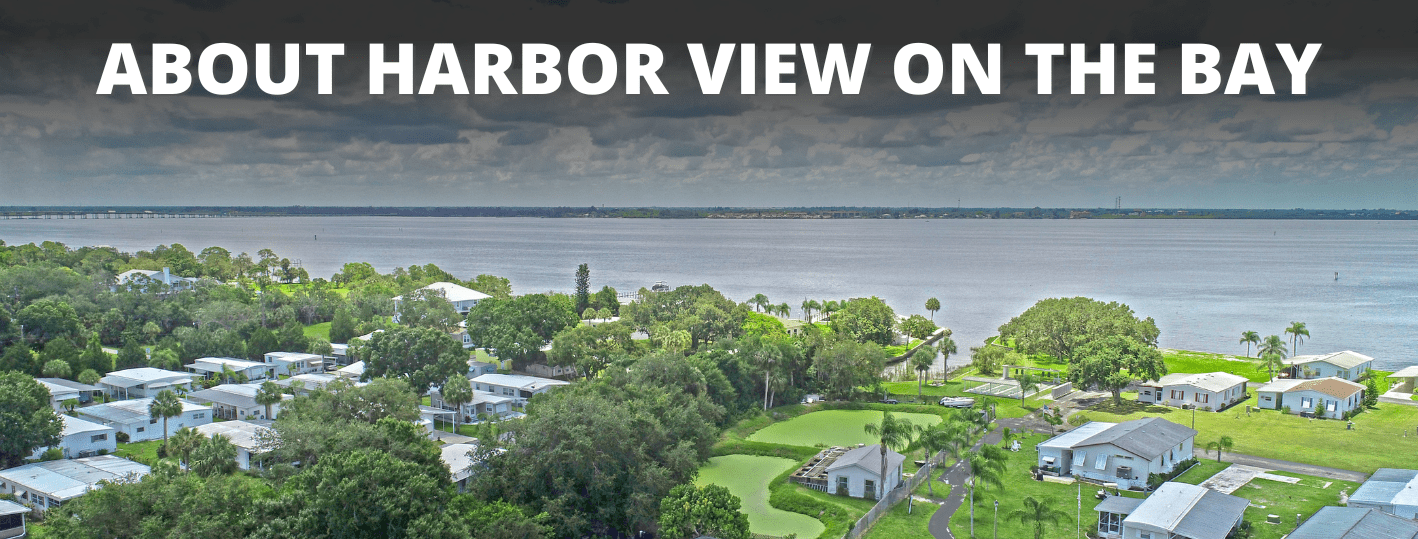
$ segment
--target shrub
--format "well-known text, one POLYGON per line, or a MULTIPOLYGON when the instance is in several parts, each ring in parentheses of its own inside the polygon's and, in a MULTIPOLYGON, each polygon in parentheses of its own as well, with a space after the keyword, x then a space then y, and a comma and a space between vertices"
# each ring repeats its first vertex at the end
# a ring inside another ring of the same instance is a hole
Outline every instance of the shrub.
POLYGON ((118 443, 128 443, 130 439, 128 433, 120 431, 121 432, 117 432, 115 438, 118 443))
POLYGON ((1291 408, 1287 405, 1282 407, 1281 411, 1285 414, 1290 414, 1292 413, 1291 408))

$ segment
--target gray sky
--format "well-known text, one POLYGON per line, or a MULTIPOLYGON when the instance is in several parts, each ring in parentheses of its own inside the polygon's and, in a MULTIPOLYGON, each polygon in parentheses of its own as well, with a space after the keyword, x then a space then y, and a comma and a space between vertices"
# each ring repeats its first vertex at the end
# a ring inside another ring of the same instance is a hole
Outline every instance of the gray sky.
POLYGON ((1340 2, 1300 10, 1283 3, 1249 2, 1244 12, 1209 2, 999 3, 962 12, 949 3, 693 2, 631 3, 512 1, 490 8, 483 2, 411 2, 401 9, 312 1, 273 5, 224 0, 0 6, 0 205, 526 205, 791 206, 818 205, 1107 207, 1120 195, 1125 207, 1418 208, 1418 42, 1412 30, 1415 7, 1375 4, 1362 11, 1340 2), (458 42, 466 70, 472 42, 558 42, 565 56, 576 42, 657 42, 669 57, 661 74, 670 96, 625 95, 621 86, 599 97, 564 90, 548 96, 369 95, 365 62, 367 42, 418 41, 421 74, 430 42, 458 42), (345 42, 348 54, 337 62, 334 95, 317 95, 308 81, 287 97, 266 96, 251 83, 237 95, 94 95, 111 41, 134 42, 144 66, 149 43, 173 41, 199 48, 209 43, 345 42), (734 76, 721 96, 700 95, 682 44, 701 41, 874 43, 861 95, 809 95, 803 77, 796 96, 738 95, 734 76), (1033 58, 1022 54, 1026 42, 1158 42, 1156 96, 1069 95, 1066 60, 1055 63, 1054 94, 1037 96, 1033 58), (891 56, 902 43, 1003 42, 1005 75, 1002 95, 905 95, 891 79, 891 56), (1179 96, 1178 42, 1204 42, 1220 46, 1228 67, 1237 41, 1264 43, 1277 95, 1179 96), (1288 73, 1273 48, 1275 42, 1326 44, 1308 77, 1308 95, 1290 96, 1288 73))

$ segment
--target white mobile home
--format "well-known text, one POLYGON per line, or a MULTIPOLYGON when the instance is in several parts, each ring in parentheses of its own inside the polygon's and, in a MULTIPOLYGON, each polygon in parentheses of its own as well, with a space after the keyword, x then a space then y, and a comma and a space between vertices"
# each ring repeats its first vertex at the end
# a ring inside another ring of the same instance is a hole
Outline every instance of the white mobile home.
POLYGON ((146 367, 111 372, 100 380, 101 389, 112 398, 119 399, 142 398, 152 398, 163 390, 174 390, 191 391, 193 374, 146 367))
POLYGON ((265 354, 264 358, 267 369, 268 377, 273 379, 280 375, 292 376, 299 374, 324 372, 324 357, 316 354, 293 352, 272 352, 265 354))
POLYGON ((63 502, 76 498, 98 487, 101 481, 136 480, 151 472, 148 466, 110 455, 33 463, 0 471, 0 494, 13 494, 20 502, 42 511, 58 506, 63 502))
MULTIPOLYGON (((460 423, 473 423, 479 421, 479 415, 491 418, 503 418, 513 414, 512 406, 516 398, 494 394, 486 391, 480 391, 475 389, 471 400, 461 406, 461 412, 460 423)), ((436 389, 429 392, 431 406, 437 408, 450 411, 454 410, 453 406, 443 400, 440 390, 436 389)))
POLYGON ((1260 387, 1256 390, 1259 408, 1283 410, 1287 409, 1292 413, 1304 415, 1315 414, 1330 418, 1338 418, 1351 411, 1362 408, 1365 386, 1343 379, 1332 377, 1314 380, 1277 380, 1260 387))
POLYGON ((1342 351, 1328 354, 1295 356, 1282 361, 1286 366, 1282 373, 1292 379, 1317 379, 1331 377, 1352 381, 1358 380, 1360 376, 1372 368, 1373 358, 1368 356, 1351 351, 1342 351))
POLYGON ((1092 422, 1038 444, 1039 467, 1047 473, 1085 478, 1102 483, 1116 483, 1122 489, 1146 488, 1149 474, 1171 472, 1180 462, 1191 458, 1196 431, 1160 418, 1152 417, 1117 424, 1092 422))
MULTIPOLYGON (((229 370, 245 378, 246 381, 255 381, 268 379, 268 370, 266 365, 262 363, 231 358, 223 358, 207 357, 195 360, 194 363, 186 366, 189 371, 209 379, 222 379, 226 377, 225 371, 229 370)), ((239 380, 222 380, 229 383, 235 383, 239 380)))
POLYGON ((1388 514, 1369 508, 1356 507, 1352 504, 1348 507, 1325 506, 1321 508, 1301 525, 1285 537, 1289 539, 1409 539, 1418 538, 1418 522, 1388 514))
POLYGON ((216 435, 225 436, 237 449, 236 461, 240 469, 249 470, 253 468, 261 468, 260 456, 269 450, 262 444, 262 438, 272 435, 274 431, 269 427, 270 421, 251 421, 233 420, 206 424, 196 427, 197 431, 207 438, 216 435))
MULTIPOLYGON (((256 396, 260 389, 261 384, 225 384, 191 393, 187 399, 193 402, 208 403, 213 407, 214 417, 229 420, 264 419, 275 419, 279 416, 281 403, 272 404, 270 408, 271 417, 266 417, 266 407, 256 402, 256 396)), ((290 395, 282 395, 283 400, 292 399, 290 395)))
POLYGON ((1210 373, 1185 373, 1169 374, 1157 380, 1140 384, 1138 401, 1144 403, 1158 404, 1175 407, 1193 407, 1206 411, 1217 411, 1247 398, 1246 388, 1248 379, 1234 374, 1219 372, 1210 373))
MULTIPOLYGON (((65 458, 77 458, 110 453, 116 450, 116 430, 110 427, 74 417, 60 414, 60 418, 63 424, 58 447, 62 450, 65 458)), ((37 459, 49 448, 38 448, 30 458, 37 459)))
POLYGON ((51 396, 51 404, 56 411, 61 411, 63 401, 70 399, 74 399, 83 404, 91 402, 96 395, 102 392, 102 388, 59 378, 37 378, 36 380, 46 387, 49 391, 51 396))
POLYGON ((1222 539, 1232 536, 1239 527, 1250 501, 1203 487, 1182 483, 1166 482, 1144 500, 1115 496, 1107 498, 1094 509, 1098 514, 1098 536, 1108 539, 1140 539, 1193 538, 1222 539))
POLYGON ((1369 508, 1409 519, 1418 520, 1418 470, 1379 468, 1349 498, 1349 507, 1369 508))
MULTIPOLYGON (((163 438, 163 422, 161 418, 152 418, 148 409, 153 399, 145 398, 108 403, 82 408, 76 411, 84 419, 110 427, 118 432, 125 433, 131 442, 138 442, 163 438)), ((183 411, 179 416, 168 418, 167 423, 169 436, 184 427, 194 427, 212 422, 213 408, 181 400, 183 411)))
MULTIPOLYGON (((466 315, 472 307, 482 300, 490 298, 492 296, 456 284, 445 282, 435 282, 418 290, 430 290, 448 300, 459 314, 466 315)), ((398 311, 403 300, 403 296, 393 298, 395 309, 394 321, 398 322, 398 311)))
POLYGON ((30 513, 30 509, 17 503, 6 500, 0 500, 0 539, 23 537, 27 535, 25 516, 30 513))
POLYGON ((521 375, 485 374, 471 379, 475 390, 512 398, 515 406, 523 406, 533 395, 548 392, 551 388, 569 385, 566 381, 521 375))

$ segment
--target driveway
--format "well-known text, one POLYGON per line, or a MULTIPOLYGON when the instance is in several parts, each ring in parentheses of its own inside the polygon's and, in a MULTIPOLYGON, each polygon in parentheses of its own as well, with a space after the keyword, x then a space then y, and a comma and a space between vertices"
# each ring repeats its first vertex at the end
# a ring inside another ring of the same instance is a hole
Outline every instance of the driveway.
MULTIPOLYGON (((1362 482, 1368 479, 1368 475, 1360 472, 1293 462, 1235 453, 1226 453, 1221 460, 1262 469, 1282 471, 1345 481, 1362 482)), ((1195 448, 1194 455, 1201 460, 1207 458, 1208 452, 1201 448, 1195 448)))

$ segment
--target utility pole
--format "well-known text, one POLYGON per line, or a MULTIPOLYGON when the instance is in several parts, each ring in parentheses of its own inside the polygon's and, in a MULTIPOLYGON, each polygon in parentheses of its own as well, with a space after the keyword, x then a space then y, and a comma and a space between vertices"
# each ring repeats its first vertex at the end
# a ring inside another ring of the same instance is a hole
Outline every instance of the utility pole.
POLYGON ((998 515, 999 501, 995 499, 994 504, 994 512, 993 535, 993 539, 998 539, 998 515))

